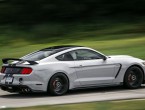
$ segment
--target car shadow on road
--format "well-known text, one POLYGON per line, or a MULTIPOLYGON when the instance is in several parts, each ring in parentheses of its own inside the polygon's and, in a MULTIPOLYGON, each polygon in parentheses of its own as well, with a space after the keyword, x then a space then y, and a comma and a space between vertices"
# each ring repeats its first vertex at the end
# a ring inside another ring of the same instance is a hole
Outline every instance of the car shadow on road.
MULTIPOLYGON (((115 86, 111 87, 104 87, 96 88, 82 89, 78 89, 69 91, 66 95, 63 96, 71 96, 78 95, 89 94, 98 93, 102 93, 117 92, 122 91, 126 91, 129 89, 126 89, 122 86, 115 86)), ((51 96, 50 94, 42 92, 40 93, 28 93, 24 94, 14 93, 11 94, 6 92, 7 93, 5 93, 2 95, 0 95, 0 98, 16 99, 21 99, 36 98, 51 97, 51 98, 54 97, 64 97, 62 96, 51 96)), ((141 89, 144 89, 145 87, 145 86, 142 86, 141 89)))

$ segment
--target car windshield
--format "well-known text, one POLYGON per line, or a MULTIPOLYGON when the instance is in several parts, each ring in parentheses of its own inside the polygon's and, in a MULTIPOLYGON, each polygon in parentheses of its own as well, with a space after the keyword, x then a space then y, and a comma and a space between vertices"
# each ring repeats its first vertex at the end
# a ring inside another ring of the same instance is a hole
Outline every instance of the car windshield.
POLYGON ((21 58, 21 59, 33 61, 38 61, 43 59, 51 55, 52 55, 53 51, 52 50, 49 50, 45 51, 38 51, 27 55, 21 58))

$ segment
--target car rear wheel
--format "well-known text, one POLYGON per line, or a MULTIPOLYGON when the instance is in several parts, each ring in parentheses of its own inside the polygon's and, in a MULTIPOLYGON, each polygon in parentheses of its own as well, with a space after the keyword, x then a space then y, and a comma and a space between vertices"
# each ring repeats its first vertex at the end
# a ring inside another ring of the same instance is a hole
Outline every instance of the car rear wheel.
POLYGON ((64 74, 62 73, 58 73, 53 76, 52 77, 50 80, 48 87, 48 92, 52 95, 57 95, 57 96, 65 94, 68 90, 69 86, 69 82, 67 76, 64 74))
POLYGON ((135 89, 140 87, 143 81, 143 74, 142 70, 138 67, 137 66, 133 66, 131 67, 126 71, 124 79, 124 86, 127 88, 131 89, 135 89))

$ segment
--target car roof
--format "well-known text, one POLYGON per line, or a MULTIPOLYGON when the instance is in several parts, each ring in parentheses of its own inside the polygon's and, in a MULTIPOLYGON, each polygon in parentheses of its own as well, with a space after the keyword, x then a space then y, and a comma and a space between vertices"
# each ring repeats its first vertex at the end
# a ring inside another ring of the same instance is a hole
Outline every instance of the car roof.
POLYGON ((54 46, 46 48, 39 50, 40 51, 52 51, 51 55, 65 50, 78 47, 83 47, 83 46, 69 45, 63 45, 59 46, 54 46))
POLYGON ((45 48, 40 50, 40 51, 51 50, 63 50, 61 51, 68 49, 78 47, 82 47, 84 46, 71 45, 61 45, 59 46, 54 46, 45 48))

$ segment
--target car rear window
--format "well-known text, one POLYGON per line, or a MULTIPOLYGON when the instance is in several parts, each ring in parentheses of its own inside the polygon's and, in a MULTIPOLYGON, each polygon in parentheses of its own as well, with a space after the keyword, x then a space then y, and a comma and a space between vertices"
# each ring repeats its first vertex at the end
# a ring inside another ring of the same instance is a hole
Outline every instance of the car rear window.
POLYGON ((63 48, 60 48, 56 49, 58 48, 55 49, 51 48, 53 49, 49 48, 41 49, 41 50, 31 53, 21 58, 21 59, 33 61, 38 61, 50 56, 51 55, 52 55, 59 52, 63 51, 70 48, 71 47, 67 47, 63 48))
POLYGON ((43 59, 55 53, 53 52, 55 51, 48 50, 46 51, 38 51, 27 55, 21 58, 21 59, 33 61, 38 61, 43 59))

